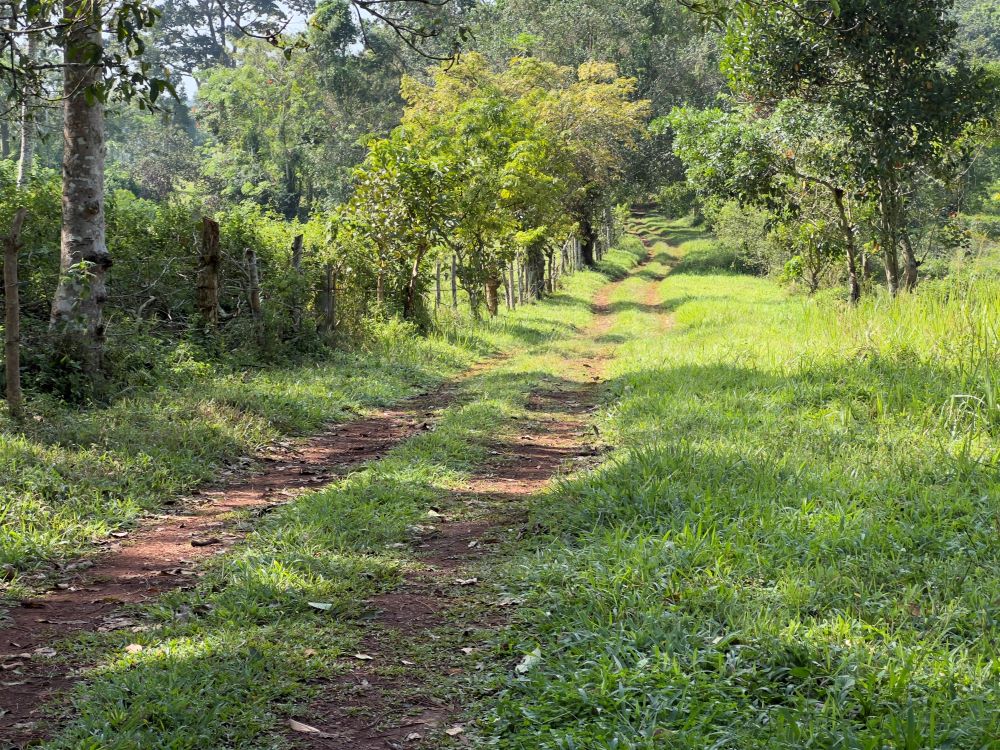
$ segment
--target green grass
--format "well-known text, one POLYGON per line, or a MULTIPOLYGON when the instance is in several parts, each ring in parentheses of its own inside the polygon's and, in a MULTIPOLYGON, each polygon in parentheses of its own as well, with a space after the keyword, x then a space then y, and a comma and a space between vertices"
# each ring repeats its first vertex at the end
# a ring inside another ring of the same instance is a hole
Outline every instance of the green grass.
MULTIPOLYGON (((175 350, 170 383, 122 397, 106 408, 80 409, 49 400, 32 401, 30 419, 21 427, 0 416, 0 594, 18 598, 37 588, 58 562, 92 552, 94 543, 196 486, 216 477, 221 469, 283 436, 309 434, 328 422, 342 420, 401 399, 444 381, 484 356, 539 343, 554 336, 573 334, 573 312, 586 311, 586 281, 571 281, 572 294, 561 296, 549 304, 570 307, 561 315, 538 314, 533 306, 490 322, 472 324, 466 315, 442 315, 438 332, 428 338, 416 337, 408 326, 386 326, 362 351, 337 353, 322 363, 300 367, 220 374, 182 345, 175 350)), ((619 273, 635 256, 626 254, 609 257, 604 272, 619 273)))
MULTIPOLYGON (((394 589, 413 560, 411 525, 426 520, 429 507, 448 507, 449 517, 463 512, 451 497, 469 471, 485 458, 490 446, 523 423, 528 393, 546 382, 553 387, 570 377, 565 359, 596 345, 578 334, 591 320, 590 300, 607 279, 600 273, 580 273, 567 280, 566 290, 541 304, 526 307, 489 328, 490 340, 497 349, 518 350, 496 367, 485 370, 462 386, 469 395, 442 411, 435 429, 400 445, 383 459, 322 490, 308 494, 258 520, 243 545, 211 562, 194 590, 175 592, 136 612, 141 631, 94 634, 60 648, 60 652, 93 665, 72 697, 68 723, 45 747, 125 749, 279 748, 286 745, 279 728, 316 694, 315 680, 346 670, 370 625, 363 600, 378 592, 394 589), (132 642, 144 648, 135 654, 125 650, 132 642), (323 611, 309 602, 330 605, 323 611)), ((608 257, 608 269, 630 267, 642 253, 635 242, 608 257)), ((446 677, 429 673, 431 683, 446 677)), ((336 371, 324 376, 336 383, 336 371)))
MULTIPOLYGON (((499 675, 499 693, 482 705, 486 746, 535 750, 693 748, 1000 748, 1000 480, 996 471, 1000 450, 1000 284, 986 281, 928 283, 917 295, 894 302, 875 297, 856 309, 789 296, 771 281, 710 271, 711 244, 682 227, 647 219, 643 230, 682 243, 680 268, 658 287, 663 309, 673 312, 674 328, 659 334, 652 309, 634 303, 637 279, 619 289, 620 310, 611 333, 622 343, 612 363, 599 427, 615 449, 602 468, 564 483, 534 504, 533 520, 545 533, 530 549, 517 551, 511 574, 526 605, 499 646, 507 664, 537 649, 542 657, 527 673, 499 675)), ((647 272, 666 272, 667 248, 659 246, 660 258, 647 272)))

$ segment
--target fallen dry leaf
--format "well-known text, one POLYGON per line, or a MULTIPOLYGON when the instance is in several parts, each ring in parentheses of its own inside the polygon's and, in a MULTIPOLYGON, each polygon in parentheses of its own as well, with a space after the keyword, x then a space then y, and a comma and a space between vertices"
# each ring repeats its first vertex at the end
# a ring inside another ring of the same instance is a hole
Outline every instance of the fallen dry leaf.
POLYGON ((370 655, 362 653, 358 653, 354 655, 354 659, 362 660, 366 661, 375 659, 370 655))
POLYGON ((417 732, 413 732, 405 736, 404 741, 410 742, 418 740, 422 738, 421 734, 417 732))
POLYGON ((463 725, 455 725, 448 729, 447 729, 445 733, 450 736, 457 736, 465 732, 463 725))
POLYGON ((144 648, 141 644, 133 643, 126 646, 125 649, 126 653, 134 654, 142 652, 144 648))
POLYGON ((302 733, 319 734, 321 730, 290 718, 289 723, 290 728, 294 731, 302 733))
POLYGON ((475 585, 479 583, 479 579, 474 577, 475 578, 463 579, 457 579, 456 583, 461 586, 468 586, 475 585))

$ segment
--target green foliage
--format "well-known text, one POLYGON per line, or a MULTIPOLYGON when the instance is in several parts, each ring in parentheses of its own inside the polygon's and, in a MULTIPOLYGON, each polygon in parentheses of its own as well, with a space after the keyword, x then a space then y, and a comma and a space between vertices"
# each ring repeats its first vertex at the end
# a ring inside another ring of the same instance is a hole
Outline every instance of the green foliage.
POLYGON ((661 187, 657 195, 657 205, 660 212, 666 216, 677 219, 682 218, 699 209, 697 191, 690 183, 682 182, 675 182, 661 187))

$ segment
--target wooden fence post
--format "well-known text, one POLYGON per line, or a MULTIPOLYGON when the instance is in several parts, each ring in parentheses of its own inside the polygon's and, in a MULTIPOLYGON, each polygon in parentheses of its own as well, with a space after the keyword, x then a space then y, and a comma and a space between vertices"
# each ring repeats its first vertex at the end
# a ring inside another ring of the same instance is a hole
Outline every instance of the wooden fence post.
POLYGON ((442 265, 439 259, 435 266, 435 312, 440 308, 442 301, 442 265))
POLYGON ((259 272, 256 254, 253 249, 248 247, 245 251, 246 270, 248 275, 248 300, 254 324, 256 338, 259 345, 264 347, 264 326, 260 287, 259 272))
POLYGON ((219 271, 221 263, 220 246, 220 232, 219 223, 208 217, 203 217, 202 222, 200 253, 197 272, 196 306, 200 315, 206 324, 213 326, 218 325, 220 308, 219 297, 219 271))
POLYGON ((292 309, 292 320, 293 332, 297 335, 301 334, 303 314, 302 281, 303 234, 298 234, 293 238, 291 260, 295 286, 293 290, 292 309))
POLYGON ((5 356, 6 398, 10 415, 14 420, 19 421, 23 418, 23 397, 20 376, 20 315, 18 267, 18 258, 21 248, 21 235, 23 224, 27 215, 27 209, 23 207, 16 210, 10 232, 4 240, 4 271, 5 317, 5 356))

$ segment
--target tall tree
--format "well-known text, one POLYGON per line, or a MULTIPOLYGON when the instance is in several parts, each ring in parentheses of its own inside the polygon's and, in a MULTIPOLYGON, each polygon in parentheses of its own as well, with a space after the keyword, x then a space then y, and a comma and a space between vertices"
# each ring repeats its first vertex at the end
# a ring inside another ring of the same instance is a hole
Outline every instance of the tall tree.
POLYGON ((71 27, 66 36, 64 67, 64 104, 63 213, 59 283, 52 304, 51 325, 58 352, 81 365, 85 372, 94 374, 101 368, 104 337, 103 306, 107 296, 105 278, 112 261, 106 245, 104 205, 104 117, 103 104, 98 93, 102 78, 100 62, 103 51, 101 27, 101 8, 97 0, 69 0, 63 9, 71 27))
POLYGON ((726 66, 733 87, 760 107, 771 107, 787 97, 831 108, 847 130, 851 146, 848 153, 861 180, 861 189, 878 204, 879 236, 889 290, 894 294, 901 288, 912 289, 918 281, 918 263, 911 238, 908 204, 919 171, 945 165, 944 154, 969 126, 989 113, 995 99, 984 74, 961 60, 948 64, 955 43, 956 25, 951 16, 953 0, 783 0, 742 0, 731 4, 721 0, 707 0, 691 4, 718 13, 727 11, 726 66))

